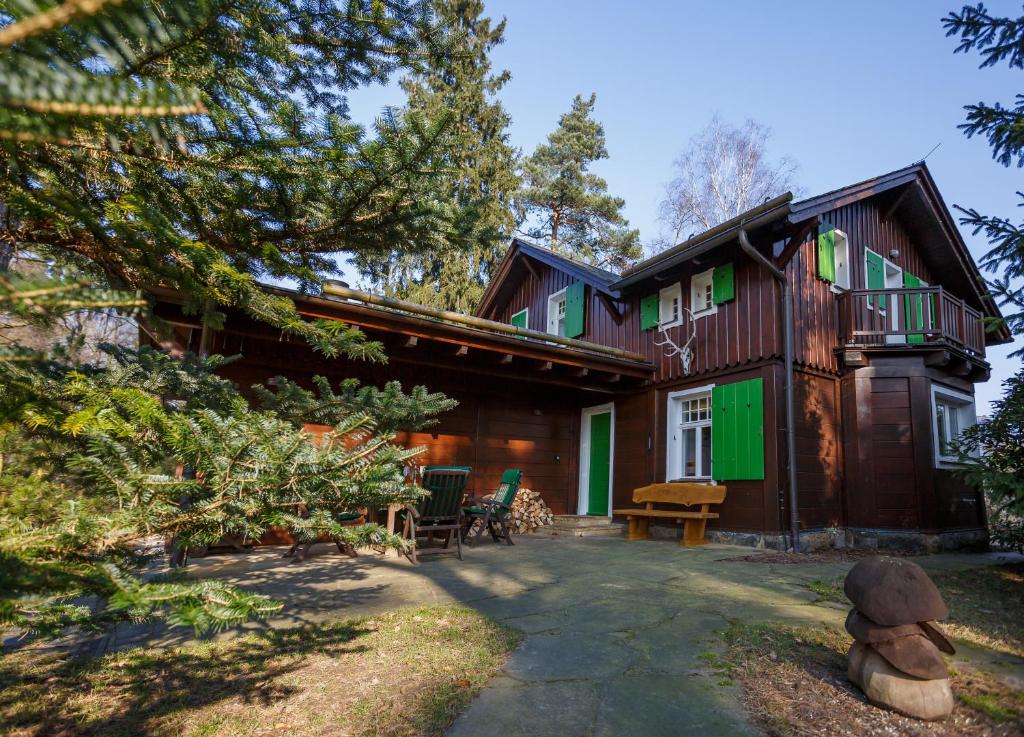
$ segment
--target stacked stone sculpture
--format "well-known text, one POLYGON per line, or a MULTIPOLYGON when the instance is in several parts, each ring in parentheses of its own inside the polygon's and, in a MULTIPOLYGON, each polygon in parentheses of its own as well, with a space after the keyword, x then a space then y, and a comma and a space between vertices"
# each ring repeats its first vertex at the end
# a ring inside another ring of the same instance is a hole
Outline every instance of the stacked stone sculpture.
POLYGON ((948 610, 937 588, 920 566, 908 560, 889 557, 872 557, 856 564, 846 577, 844 591, 854 606, 847 617, 846 628, 855 641, 848 654, 848 676, 865 694, 870 702, 918 719, 933 720, 944 718, 952 712, 954 701, 942 652, 952 654, 956 651, 936 622, 948 616, 948 610))

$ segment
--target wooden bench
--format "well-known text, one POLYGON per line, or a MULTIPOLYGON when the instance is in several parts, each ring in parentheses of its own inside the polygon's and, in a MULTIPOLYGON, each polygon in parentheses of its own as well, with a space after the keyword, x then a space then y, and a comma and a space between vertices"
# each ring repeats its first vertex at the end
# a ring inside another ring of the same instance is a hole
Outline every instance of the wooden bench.
POLYGON ((726 499, 726 486, 694 483, 658 483, 633 490, 633 504, 645 504, 642 508, 613 509, 613 515, 626 517, 628 522, 627 539, 632 540, 649 538, 648 526, 651 519, 669 520, 684 524, 680 545, 689 546, 706 544, 705 527, 707 519, 717 519, 720 514, 709 511, 712 504, 720 504, 726 499), (655 504, 667 504, 688 507, 700 504, 700 510, 662 509, 655 508, 655 504))

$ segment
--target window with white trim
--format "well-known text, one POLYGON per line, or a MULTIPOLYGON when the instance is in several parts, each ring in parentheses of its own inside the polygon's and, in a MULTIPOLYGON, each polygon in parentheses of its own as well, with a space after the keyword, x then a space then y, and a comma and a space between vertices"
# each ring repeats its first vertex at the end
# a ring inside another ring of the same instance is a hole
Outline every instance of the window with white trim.
POLYGON ((663 330, 667 328, 679 325, 682 321, 682 292, 680 283, 676 283, 659 291, 659 328, 663 330))
POLYGON ((547 318, 547 332, 554 335, 565 336, 566 295, 567 288, 563 289, 550 295, 548 299, 547 318))
POLYGON ((717 309, 713 297, 713 280, 714 268, 691 276, 690 299, 690 310, 695 318, 715 313, 717 309))
POLYGON ((956 464, 959 459, 954 447, 955 442, 963 431, 977 423, 974 399, 971 395, 965 394, 933 383, 932 390, 932 417, 936 466, 943 467, 956 464))
POLYGON ((711 460, 712 386, 696 389, 670 393, 668 400, 668 447, 666 479, 709 480, 711 476, 711 460))
POLYGON ((850 252, 849 240, 846 234, 839 230, 835 230, 834 239, 835 281, 833 285, 834 292, 843 289, 849 289, 851 284, 851 280, 849 256, 850 252))

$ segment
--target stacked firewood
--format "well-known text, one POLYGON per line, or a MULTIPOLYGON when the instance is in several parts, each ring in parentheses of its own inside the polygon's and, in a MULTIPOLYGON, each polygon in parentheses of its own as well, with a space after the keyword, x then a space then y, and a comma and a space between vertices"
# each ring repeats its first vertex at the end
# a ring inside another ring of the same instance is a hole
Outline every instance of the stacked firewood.
POLYGON ((539 492, 524 488, 520 488, 512 504, 509 527, 514 534, 523 534, 543 526, 552 524, 554 516, 552 510, 546 505, 539 492))
POLYGON ((954 654, 954 648, 935 620, 944 619, 949 613, 939 591, 920 566, 903 558, 875 557, 859 562, 849 573, 845 582, 845 593, 854 605, 846 621, 846 629, 855 639, 848 656, 848 676, 862 690, 871 702, 919 719, 940 719, 950 715, 954 704, 946 664, 941 653, 954 654))

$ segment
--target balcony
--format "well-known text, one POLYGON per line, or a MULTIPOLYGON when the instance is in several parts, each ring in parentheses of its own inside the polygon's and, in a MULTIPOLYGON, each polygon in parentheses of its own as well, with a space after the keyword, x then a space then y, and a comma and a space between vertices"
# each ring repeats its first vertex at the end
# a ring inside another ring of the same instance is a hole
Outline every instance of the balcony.
POLYGON ((910 287, 886 289, 854 289, 845 291, 838 296, 840 346, 844 349, 901 349, 905 350, 939 348, 954 349, 969 358, 983 360, 985 355, 985 331, 981 313, 939 287, 910 287))

